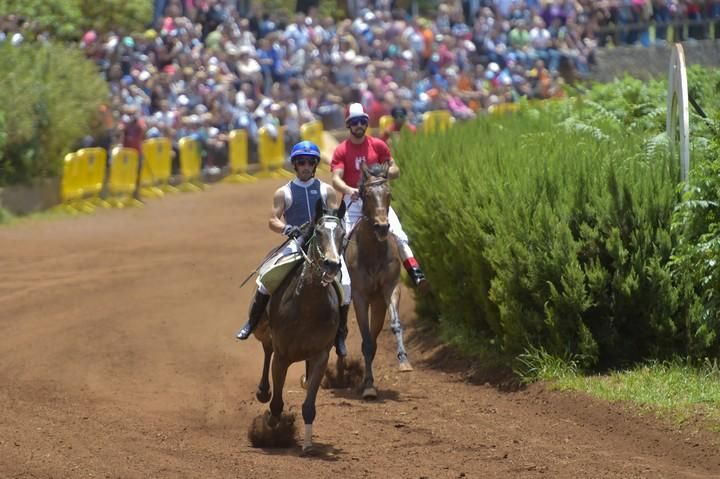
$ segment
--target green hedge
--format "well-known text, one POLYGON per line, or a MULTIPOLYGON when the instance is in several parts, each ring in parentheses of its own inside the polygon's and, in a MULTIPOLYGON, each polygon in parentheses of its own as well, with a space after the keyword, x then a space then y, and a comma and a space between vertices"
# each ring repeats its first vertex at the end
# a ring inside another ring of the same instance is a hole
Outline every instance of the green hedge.
POLYGON ((14 47, 5 42, 0 45, 0 114, 0 185, 26 182, 36 177, 56 176, 59 172, 63 156, 70 151, 81 137, 91 132, 91 124, 99 105, 108 99, 108 87, 92 62, 86 60, 80 51, 61 46, 32 44, 14 47))
POLYGON ((47 31, 56 39, 64 39, 69 40, 78 39, 84 31, 94 28, 100 31, 117 31, 126 33, 134 31, 141 31, 152 21, 153 0, 0 0, 0 16, 11 14, 23 16, 33 24, 33 29, 37 31, 47 31))
MULTIPOLYGON (((670 157, 664 135, 653 136, 629 120, 589 99, 559 103, 542 111, 530 109, 506 118, 487 118, 454 127, 446 136, 406 137, 394 147, 403 172, 395 187, 396 205, 436 293, 420 306, 437 312, 441 322, 466 335, 468 331, 501 352, 515 356, 534 346, 559 357, 573 357, 586 367, 610 367, 644 359, 717 352, 717 342, 707 320, 702 325, 691 310, 697 302, 682 273, 674 270, 670 260, 678 238, 671 228, 674 207, 679 203, 677 162, 670 157)), ((664 116, 654 106, 637 117, 650 124, 664 116)))

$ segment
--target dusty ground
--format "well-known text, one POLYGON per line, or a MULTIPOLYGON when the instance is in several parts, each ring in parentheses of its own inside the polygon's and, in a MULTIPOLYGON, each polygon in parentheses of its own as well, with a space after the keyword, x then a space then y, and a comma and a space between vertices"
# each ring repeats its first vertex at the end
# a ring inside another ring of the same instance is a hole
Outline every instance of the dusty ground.
MULTIPOLYGON (((251 289, 237 286, 278 239, 265 226, 275 180, 248 186, 214 185, 206 193, 189 193, 149 202, 145 209, 103 211, 95 215, 0 227, 0 478, 315 478, 320 477, 459 478, 720 478, 720 455, 713 438, 691 425, 676 429, 650 417, 639 418, 622 407, 534 387, 513 393, 464 381, 463 364, 453 361, 416 330, 407 331, 415 372, 397 373, 390 330, 384 331, 376 365, 380 400, 365 404, 354 391, 320 391, 315 431, 323 455, 316 458, 299 458, 299 447, 283 450, 253 449, 247 441, 247 427, 266 408, 253 399, 262 361, 259 342, 236 343, 232 335, 244 320, 251 289)), ((297 383, 302 367, 294 365, 289 378, 286 404, 298 414, 303 395, 297 383)), ((412 326, 412 294, 405 293, 402 310, 405 323, 412 326)), ((358 335, 351 329, 351 355, 359 355, 358 335)))

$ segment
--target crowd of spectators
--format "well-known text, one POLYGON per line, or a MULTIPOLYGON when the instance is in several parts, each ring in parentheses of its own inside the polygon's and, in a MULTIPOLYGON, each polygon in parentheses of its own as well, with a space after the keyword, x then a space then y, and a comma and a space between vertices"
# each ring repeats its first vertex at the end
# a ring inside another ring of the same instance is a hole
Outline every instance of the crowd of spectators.
MULTIPOLYGON (((390 0, 348 1, 348 18, 341 20, 320 16, 316 8, 290 16, 279 11, 263 11, 263 2, 228 0, 155 0, 155 19, 152 27, 139 34, 123 35, 113 32, 88 31, 82 36, 81 46, 104 74, 111 88, 111 105, 102 112, 110 143, 120 138, 125 145, 134 147, 145 138, 164 136, 176 141, 183 136, 194 136, 204 147, 204 168, 214 173, 227 163, 227 133, 234 129, 246 129, 252 155, 256 150, 259 129, 264 126, 272 133, 284 126, 288 145, 300 140, 300 124, 320 118, 328 129, 341 127, 345 104, 362 102, 370 116, 370 127, 377 127, 379 118, 398 106, 406 108, 411 123, 418 123, 424 111, 448 109, 457 120, 469 119, 492 106, 525 98, 544 99, 563 95, 563 83, 588 75, 595 61, 595 49, 618 37, 601 33, 607 25, 633 24, 652 17, 659 21, 683 15, 688 18, 701 15, 720 17, 720 1, 670 0, 442 0, 431 17, 422 17, 390 0)), ((15 44, 23 42, 22 31, 3 27, 1 37, 15 44)), ((626 42, 643 41, 643 30, 628 30, 619 37, 626 42)), ((657 31, 657 38, 662 39, 665 32, 657 31)))

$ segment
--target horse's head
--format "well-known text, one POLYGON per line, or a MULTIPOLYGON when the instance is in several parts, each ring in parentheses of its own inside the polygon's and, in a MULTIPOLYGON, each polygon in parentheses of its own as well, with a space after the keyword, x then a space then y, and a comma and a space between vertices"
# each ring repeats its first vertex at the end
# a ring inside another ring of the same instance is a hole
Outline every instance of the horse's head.
POLYGON ((375 164, 368 166, 363 162, 361 166, 362 178, 360 184, 360 197, 363 203, 363 215, 365 220, 370 222, 379 241, 386 241, 389 230, 389 222, 388 218, 390 203, 392 198, 388 178, 389 163, 375 164))
POLYGON ((342 251, 345 234, 343 219, 346 209, 345 202, 341 202, 340 208, 336 210, 325 208, 320 198, 316 203, 315 220, 313 228, 313 241, 314 247, 309 248, 309 259, 321 273, 323 283, 331 283, 340 270, 342 251))

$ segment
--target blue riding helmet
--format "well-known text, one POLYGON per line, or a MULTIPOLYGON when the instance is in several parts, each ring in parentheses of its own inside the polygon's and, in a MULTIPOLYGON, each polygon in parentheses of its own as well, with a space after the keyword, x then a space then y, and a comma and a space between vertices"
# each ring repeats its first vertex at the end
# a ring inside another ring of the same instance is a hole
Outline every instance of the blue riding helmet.
POLYGON ((320 151, 317 145, 310 141, 302 141, 293 146, 290 154, 290 158, 291 162, 295 160, 295 158, 300 157, 305 157, 309 156, 315 158, 319 162, 321 158, 320 151))

